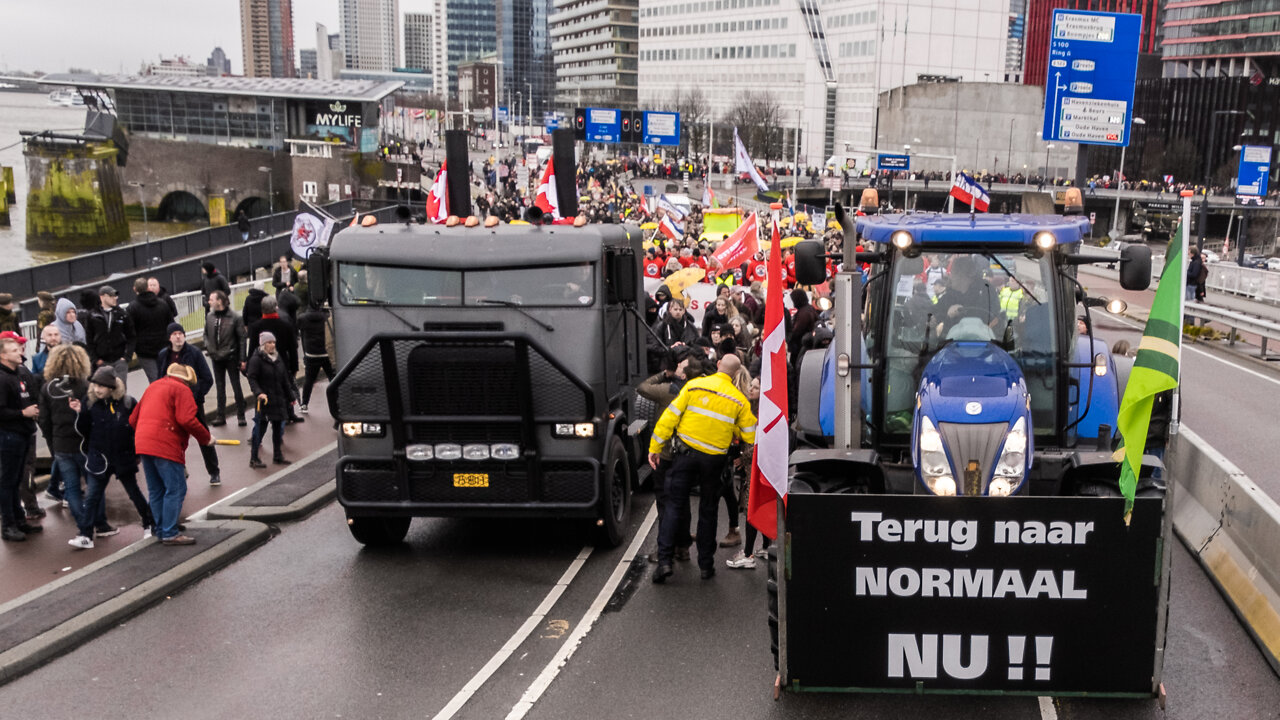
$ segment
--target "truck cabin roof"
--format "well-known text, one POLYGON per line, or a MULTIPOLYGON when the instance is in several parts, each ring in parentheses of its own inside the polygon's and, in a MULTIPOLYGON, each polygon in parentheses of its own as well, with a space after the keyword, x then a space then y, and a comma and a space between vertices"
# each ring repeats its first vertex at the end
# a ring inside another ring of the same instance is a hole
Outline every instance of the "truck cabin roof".
POLYGON ((1088 233, 1090 226, 1088 219, 1050 215, 1012 214, 1008 215, 919 213, 867 216, 857 217, 857 233, 865 241, 889 244, 894 242, 894 234, 904 230, 910 234, 911 244, 920 251, 941 250, 953 247, 981 245, 995 250, 1003 246, 1011 250, 1033 247, 1043 232, 1051 233, 1055 245, 1078 245, 1088 233))
POLYGON ((369 227, 346 228, 334 236, 330 246, 330 256, 332 260, 388 265, 460 269, 483 267, 522 267, 599 261, 603 247, 630 248, 640 255, 641 232, 636 228, 623 225, 552 226, 502 225, 493 228, 429 225, 380 224, 369 227))

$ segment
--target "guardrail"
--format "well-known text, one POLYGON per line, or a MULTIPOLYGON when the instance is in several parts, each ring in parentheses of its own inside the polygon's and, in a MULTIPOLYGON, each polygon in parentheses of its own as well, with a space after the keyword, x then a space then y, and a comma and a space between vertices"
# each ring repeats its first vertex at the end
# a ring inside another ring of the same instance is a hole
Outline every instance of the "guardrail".
POLYGON ((1261 339, 1260 357, 1266 357, 1268 340, 1280 340, 1280 324, 1237 312, 1201 303, 1187 302, 1186 307, 1187 318, 1198 318, 1202 325, 1206 322, 1220 323, 1229 327, 1232 331, 1229 336, 1229 344, 1235 345, 1236 331, 1243 331, 1258 335, 1261 339))
POLYGON ((1174 530, 1201 564, 1253 638, 1274 670, 1280 674, 1280 569, 1280 506, 1260 489, 1237 467, 1192 431, 1184 427, 1171 440, 1167 457, 1172 483, 1169 488, 1174 516, 1174 530))
MULTIPOLYGON (((1231 262, 1208 263, 1209 276, 1206 282, 1206 288, 1214 291, 1243 297, 1260 302, 1276 305, 1280 305, 1280 272, 1256 268, 1241 267, 1231 262)), ((1118 247, 1090 247, 1082 249, 1089 254, 1106 255, 1119 258, 1120 251, 1118 247)), ((1152 257, 1152 277, 1158 279, 1164 268, 1164 255, 1152 257)))

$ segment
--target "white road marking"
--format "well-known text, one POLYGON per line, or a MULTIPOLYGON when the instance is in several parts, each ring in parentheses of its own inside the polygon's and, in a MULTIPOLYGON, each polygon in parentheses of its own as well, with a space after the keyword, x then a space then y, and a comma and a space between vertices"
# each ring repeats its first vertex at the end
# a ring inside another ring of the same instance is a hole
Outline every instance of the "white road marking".
POLYGON ((564 592, 595 549, 593 544, 587 544, 580 552, 540 604, 521 626, 489 660, 435 716, 433 720, 445 720, 454 716, 529 636, 532 632, 542 624, 547 614, 564 592))
POLYGON ((506 720, 521 720, 529 712, 555 679, 602 613, 607 603, 623 579, 657 519, 657 507, 655 502, 651 507, 644 521, 614 571, 569 637, 509 713, 506 720))
POLYGON ((1058 716, 1053 702, 1053 698, 1045 696, 1038 697, 1041 716, 1042 720, 1057 720, 1058 716))
MULTIPOLYGON (((1275 378, 1227 360, 1208 352, 1187 344, 1186 338, 1184 335, 1182 346, 1184 350, 1193 352, 1231 367, 1276 385, 1280 385, 1280 379, 1275 378)), ((1144 329, 1144 325, 1137 324, 1127 319, 1112 315, 1109 319, 1126 324, 1140 332, 1144 329)))
POLYGON ((186 518, 187 522, 196 522, 206 520, 209 509, 228 502, 254 487, 277 479, 300 469, 320 457, 336 448, 337 442, 336 440, 325 445, 293 464, 247 486, 197 511, 186 518))

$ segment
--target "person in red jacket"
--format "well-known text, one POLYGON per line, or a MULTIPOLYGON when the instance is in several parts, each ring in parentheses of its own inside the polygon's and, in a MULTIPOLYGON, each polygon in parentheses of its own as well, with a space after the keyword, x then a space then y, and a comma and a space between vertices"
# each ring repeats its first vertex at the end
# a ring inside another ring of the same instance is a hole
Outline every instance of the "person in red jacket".
POLYGON ((148 485, 150 504, 155 521, 155 535, 163 545, 191 545, 196 540, 179 532, 178 523, 186 493, 185 458, 189 438, 193 437, 202 445, 213 445, 213 437, 197 417, 195 401, 191 389, 197 380, 196 373, 190 366, 174 363, 167 368, 166 376, 149 385, 128 419, 135 432, 135 450, 141 461, 148 485))

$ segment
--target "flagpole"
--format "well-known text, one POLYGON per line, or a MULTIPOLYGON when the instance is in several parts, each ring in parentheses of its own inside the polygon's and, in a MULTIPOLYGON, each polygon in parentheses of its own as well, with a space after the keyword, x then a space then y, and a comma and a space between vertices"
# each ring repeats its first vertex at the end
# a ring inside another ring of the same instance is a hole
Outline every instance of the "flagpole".
MULTIPOLYGON (((1184 189, 1181 194, 1183 201, 1180 244, 1181 261, 1180 266, 1182 291, 1179 295, 1178 331, 1181 345, 1186 316, 1185 312, 1187 284, 1186 276, 1189 263, 1189 245, 1188 240, 1190 232, 1191 210, 1191 202, 1193 191, 1184 189)), ((1176 373, 1177 388, 1172 397, 1169 434, 1175 436, 1179 434, 1180 418, 1180 396, 1182 363, 1178 361, 1176 373)))

